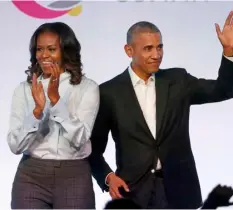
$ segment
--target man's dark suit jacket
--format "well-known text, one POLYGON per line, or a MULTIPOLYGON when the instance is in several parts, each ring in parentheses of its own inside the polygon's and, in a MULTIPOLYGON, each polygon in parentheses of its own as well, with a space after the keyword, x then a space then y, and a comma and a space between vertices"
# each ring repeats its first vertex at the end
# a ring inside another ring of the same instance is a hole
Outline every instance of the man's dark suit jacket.
POLYGON ((152 176, 151 169, 155 168, 159 156, 162 165, 164 176, 164 184, 167 197, 170 208, 199 208, 202 202, 200 186, 193 155, 190 144, 189 129, 189 121, 190 105, 201 104, 224 101, 233 97, 233 63, 223 56, 217 80, 212 80, 198 79, 187 73, 185 69, 179 68, 172 68, 164 70, 159 70, 156 76, 156 139, 154 139, 146 123, 135 93, 132 84, 128 70, 108 81, 100 85, 100 107, 94 127, 91 139, 92 143, 92 153, 90 157, 90 161, 93 175, 102 189, 108 192, 108 188, 105 184, 105 179, 107 175, 111 170, 103 156, 107 144, 109 131, 111 131, 116 149, 116 163, 117 167, 116 174, 125 181, 142 206, 145 209, 149 198, 150 191, 153 185, 150 178, 152 176))

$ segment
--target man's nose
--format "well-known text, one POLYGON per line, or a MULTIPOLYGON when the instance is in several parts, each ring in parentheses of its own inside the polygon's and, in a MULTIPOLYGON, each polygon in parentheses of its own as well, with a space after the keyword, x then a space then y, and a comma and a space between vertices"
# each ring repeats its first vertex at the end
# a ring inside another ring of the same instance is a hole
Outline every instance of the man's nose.
POLYGON ((152 58, 155 59, 159 59, 160 57, 160 53, 156 50, 154 50, 152 54, 152 58))

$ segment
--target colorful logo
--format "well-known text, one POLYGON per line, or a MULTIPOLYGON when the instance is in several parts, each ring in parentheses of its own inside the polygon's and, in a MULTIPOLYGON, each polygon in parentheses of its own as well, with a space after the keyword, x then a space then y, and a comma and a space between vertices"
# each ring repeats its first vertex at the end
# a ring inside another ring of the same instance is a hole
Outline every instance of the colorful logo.
POLYGON ((29 16, 40 19, 51 19, 55 18, 68 14, 71 16, 78 16, 82 11, 82 6, 78 0, 67 1, 63 0, 58 0, 51 2, 53 3, 48 3, 48 1, 43 1, 43 3, 39 3, 35 0, 12 0, 13 4, 22 12, 29 16))

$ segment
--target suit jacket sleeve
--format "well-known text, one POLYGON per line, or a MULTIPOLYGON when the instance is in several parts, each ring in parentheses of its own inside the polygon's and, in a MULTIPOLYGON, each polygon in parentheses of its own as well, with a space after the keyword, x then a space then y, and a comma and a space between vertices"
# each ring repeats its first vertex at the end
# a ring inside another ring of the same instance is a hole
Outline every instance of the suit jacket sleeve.
POLYGON ((109 191, 108 187, 105 183, 105 179, 106 177, 112 170, 105 160, 103 156, 104 153, 107 145, 108 139, 108 135, 111 128, 111 112, 110 105, 111 101, 107 98, 107 94, 106 93, 105 94, 102 86, 100 86, 100 103, 99 110, 97 116, 92 133, 91 137, 92 151, 91 155, 89 156, 89 160, 91 167, 93 177, 94 177, 102 190, 109 191))
POLYGON ((190 103, 193 104, 200 104, 216 102, 225 101, 223 100, 231 99, 233 96, 233 58, 231 58, 223 56, 219 70, 218 77, 216 80, 198 79, 193 76, 189 74, 186 74, 186 82, 187 87, 186 87, 190 94, 190 103))

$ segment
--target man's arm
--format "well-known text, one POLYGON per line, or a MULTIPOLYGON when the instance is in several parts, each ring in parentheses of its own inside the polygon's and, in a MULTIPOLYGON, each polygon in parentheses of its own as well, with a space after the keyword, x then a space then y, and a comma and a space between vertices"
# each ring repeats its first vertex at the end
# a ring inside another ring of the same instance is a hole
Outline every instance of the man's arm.
POLYGON ((108 191, 108 187, 105 182, 105 180, 108 174, 112 172, 112 170, 107 163, 104 158, 103 155, 105 151, 107 145, 108 139, 108 135, 111 128, 111 113, 110 102, 105 93, 104 94, 103 86, 100 86, 100 104, 99 109, 92 133, 91 138, 92 148, 92 152, 90 156, 89 157, 89 161, 91 166, 92 174, 103 191, 108 191))
POLYGON ((233 57, 230 57, 224 56, 223 55, 221 64, 219 70, 218 78, 216 80, 198 79, 190 74, 186 74, 186 90, 189 91, 190 95, 190 103, 193 104, 203 104, 208 103, 219 102, 233 98, 233 57))
POLYGON ((187 78, 188 84, 185 88, 192 94, 190 99, 191 104, 201 104, 205 103, 218 102, 229 99, 233 98, 233 57, 233 11, 231 11, 226 19, 222 31, 219 25, 215 23, 215 26, 218 38, 223 48, 223 53, 221 65, 219 70, 219 74, 217 80, 212 80, 198 79, 188 74, 186 78, 187 78))

